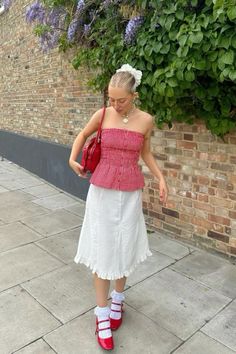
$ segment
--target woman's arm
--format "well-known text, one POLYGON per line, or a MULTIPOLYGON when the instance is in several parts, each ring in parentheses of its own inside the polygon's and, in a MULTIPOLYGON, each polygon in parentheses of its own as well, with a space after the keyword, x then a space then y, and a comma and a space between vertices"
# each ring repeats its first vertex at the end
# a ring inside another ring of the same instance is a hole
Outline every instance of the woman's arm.
POLYGON ((103 109, 100 109, 93 115, 87 124, 78 135, 74 141, 71 152, 69 160, 69 164, 70 166, 74 171, 77 175, 81 175, 82 177, 86 177, 86 173, 83 170, 83 166, 81 165, 76 161, 78 156, 82 149, 88 137, 98 130, 100 121, 101 120, 102 112, 103 109))
POLYGON ((151 133, 153 128, 153 124, 151 121, 149 127, 147 134, 145 136, 144 143, 141 152, 141 156, 146 165, 154 176, 159 180, 160 200, 162 202, 166 203, 168 195, 168 190, 165 179, 152 153, 151 154, 150 145, 150 141, 151 133))

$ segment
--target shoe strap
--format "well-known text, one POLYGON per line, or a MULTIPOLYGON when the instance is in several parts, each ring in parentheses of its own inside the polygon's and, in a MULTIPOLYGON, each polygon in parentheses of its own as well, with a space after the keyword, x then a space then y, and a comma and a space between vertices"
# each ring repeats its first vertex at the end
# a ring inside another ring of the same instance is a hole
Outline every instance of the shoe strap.
POLYGON ((102 320, 98 321, 100 320, 97 320, 97 324, 99 324, 105 322, 109 322, 109 317, 108 319, 102 320))
POLYGON ((119 303, 112 301, 112 304, 116 305, 123 306, 123 303, 121 302, 119 303))
POLYGON ((101 330, 98 326, 96 332, 97 330, 97 332, 109 329, 111 329, 111 327, 101 328, 101 330))
POLYGON ((124 311, 122 310, 123 306, 123 303, 119 303, 113 302, 111 304, 117 305, 120 306, 120 310, 112 309, 112 305, 111 307, 111 311, 114 312, 120 313, 124 311))

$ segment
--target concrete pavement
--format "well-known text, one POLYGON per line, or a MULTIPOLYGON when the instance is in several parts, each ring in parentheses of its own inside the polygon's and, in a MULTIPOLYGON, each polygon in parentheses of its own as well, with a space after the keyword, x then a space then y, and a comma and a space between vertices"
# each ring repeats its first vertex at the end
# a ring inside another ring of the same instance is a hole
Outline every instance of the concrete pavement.
MULTIPOLYGON (((0 354, 16 353, 21 354, 89 354, 102 353, 95 340, 93 311, 95 304, 91 273, 85 266, 74 264, 73 260, 76 250, 85 207, 84 202, 60 190, 8 161, 0 161, 0 354)), ((124 319, 122 327, 114 333, 115 349, 112 353, 137 354, 227 354, 236 353, 236 266, 227 260, 169 238, 159 233, 150 233, 149 240, 153 255, 144 263, 140 265, 127 282, 124 319)))

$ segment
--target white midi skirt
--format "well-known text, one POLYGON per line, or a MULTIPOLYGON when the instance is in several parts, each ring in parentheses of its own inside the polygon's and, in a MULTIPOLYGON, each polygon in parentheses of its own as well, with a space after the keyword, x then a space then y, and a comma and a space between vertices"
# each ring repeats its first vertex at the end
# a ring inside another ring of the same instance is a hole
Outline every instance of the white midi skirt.
POLYGON ((74 259, 75 262, 84 264, 92 270, 92 273, 97 273, 99 278, 112 280, 129 276, 139 263, 143 261, 152 254, 149 249, 147 233, 142 208, 142 189, 129 192, 102 188, 91 184, 88 192, 84 219, 79 240, 77 253, 74 259))

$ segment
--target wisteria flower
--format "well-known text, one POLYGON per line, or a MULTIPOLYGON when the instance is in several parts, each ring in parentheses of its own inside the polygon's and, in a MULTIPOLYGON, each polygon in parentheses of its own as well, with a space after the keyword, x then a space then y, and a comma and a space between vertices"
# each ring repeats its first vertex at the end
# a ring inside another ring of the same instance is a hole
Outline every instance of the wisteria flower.
POLYGON ((78 18, 74 18, 71 22, 68 29, 67 34, 68 41, 71 42, 74 40, 76 31, 77 31, 79 25, 79 21, 78 18))
POLYGON ((3 0, 2 5, 3 5, 5 10, 8 10, 10 7, 12 3, 12 0, 3 0))
POLYGON ((91 23, 89 24, 84 24, 84 34, 85 36, 88 35, 91 29, 91 23))
POLYGON ((54 8, 49 12, 46 20, 47 24, 55 28, 59 28, 61 24, 63 26, 66 16, 66 10, 62 7, 56 7, 58 8, 54 8))
POLYGON ((85 6, 85 4, 84 0, 79 0, 77 6, 75 16, 76 14, 76 16, 80 14, 80 12, 84 10, 85 6))
POLYGON ((27 7, 26 12, 26 21, 30 23, 31 23, 37 20, 41 23, 44 23, 45 18, 46 14, 46 11, 44 7, 41 2, 37 0, 34 3, 27 7))
POLYGON ((59 39, 60 35, 59 31, 49 31, 51 32, 46 32, 40 36, 40 46, 41 48, 44 53, 48 53, 51 49, 55 48, 58 44, 59 39))
POLYGON ((131 19, 130 19, 126 27, 124 41, 125 39, 126 44, 131 44, 134 40, 137 32, 139 28, 143 23, 144 22, 144 18, 141 16, 137 16, 131 19))

